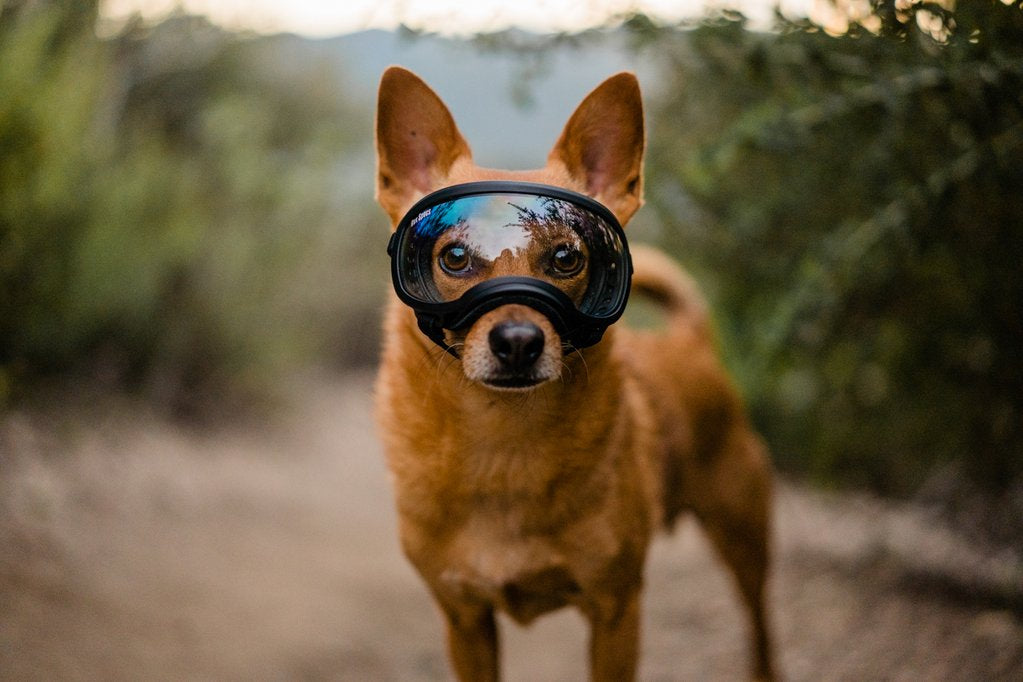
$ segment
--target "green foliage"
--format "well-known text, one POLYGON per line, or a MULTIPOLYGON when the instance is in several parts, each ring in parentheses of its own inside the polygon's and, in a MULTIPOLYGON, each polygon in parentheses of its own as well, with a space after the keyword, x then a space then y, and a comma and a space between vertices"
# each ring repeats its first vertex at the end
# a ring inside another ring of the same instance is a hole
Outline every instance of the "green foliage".
POLYGON ((876 2, 875 18, 835 38, 806 23, 783 22, 776 34, 746 32, 740 17, 726 17, 689 31, 666 30, 636 22, 663 62, 670 86, 652 108, 648 198, 666 227, 665 244, 709 282, 729 360, 781 464, 824 480, 866 484, 888 492, 908 492, 944 463, 955 463, 996 488, 1023 474, 1023 200, 1023 14, 1019 7, 991 0, 958 3, 953 13, 928 3, 876 2))
MULTIPOLYGON (((961 1, 952 13, 935 4, 877 1, 872 15, 837 38, 808 23, 781 22, 773 34, 752 34, 734 14, 682 31, 636 16, 627 25, 663 67, 664 85, 648 103, 651 123, 646 194, 666 244, 709 288, 727 358, 780 465, 824 481, 863 484, 888 492, 906 492, 949 463, 998 488, 1023 475, 1023 200, 1023 11, 996 0, 961 1)), ((364 360, 373 358, 376 312, 386 284, 378 214, 370 199, 371 137, 369 108, 340 99, 340 74, 301 55, 290 68, 280 55, 295 48, 284 38, 242 38, 182 16, 150 29, 139 24, 108 40, 95 36, 96 0, 9 0, 0 4, 0 402, 41 376, 82 369, 185 403, 197 389, 265 386, 304 359, 364 360)))
POLYGON ((365 227, 375 218, 367 188, 354 191, 338 160, 368 159, 368 113, 338 98, 340 78, 327 67, 284 72, 272 58, 273 41, 238 38, 196 19, 179 17, 152 29, 138 25, 107 41, 94 35, 95 2, 5 3, 0 21, 0 383, 9 388, 50 373, 87 368, 177 401, 199 388, 243 388, 273 380, 300 358, 328 355, 351 359, 364 348, 338 332, 346 321, 363 320, 379 295, 365 283, 368 269, 381 264, 360 254, 365 227))

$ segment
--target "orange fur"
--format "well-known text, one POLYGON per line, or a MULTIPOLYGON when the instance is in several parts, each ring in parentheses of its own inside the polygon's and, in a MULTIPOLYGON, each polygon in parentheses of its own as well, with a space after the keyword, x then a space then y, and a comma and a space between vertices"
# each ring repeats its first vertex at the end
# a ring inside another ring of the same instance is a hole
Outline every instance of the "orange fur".
MULTIPOLYGON (((765 452, 715 354, 704 305, 694 284, 665 255, 636 247, 635 290, 664 304, 670 322, 658 333, 611 327, 597 346, 562 355, 556 333, 539 312, 521 305, 502 306, 484 315, 465 332, 448 335, 462 359, 452 358, 418 331, 413 313, 393 298, 387 312, 382 363, 377 385, 377 412, 396 495, 402 546, 445 614, 452 665, 461 680, 496 680, 499 672, 496 609, 523 623, 565 604, 579 608, 591 624, 590 664, 592 680, 628 680, 635 675, 639 633, 639 597, 646 551, 653 532, 687 510, 695 513, 734 575, 751 618, 755 677, 771 678, 770 650, 763 604, 768 555, 770 469, 765 452), (526 390, 500 391, 483 383, 491 364, 484 338, 496 323, 523 319, 540 327, 546 339, 544 381, 526 390)), ((439 187, 473 180, 516 179, 561 186, 588 194, 606 204, 624 225, 640 206, 644 131, 638 82, 630 73, 613 76, 592 92, 572 115, 542 170, 514 172, 478 168, 445 105, 416 75, 393 66, 381 80, 376 136, 378 156, 377 194, 394 227, 415 200, 439 187)))

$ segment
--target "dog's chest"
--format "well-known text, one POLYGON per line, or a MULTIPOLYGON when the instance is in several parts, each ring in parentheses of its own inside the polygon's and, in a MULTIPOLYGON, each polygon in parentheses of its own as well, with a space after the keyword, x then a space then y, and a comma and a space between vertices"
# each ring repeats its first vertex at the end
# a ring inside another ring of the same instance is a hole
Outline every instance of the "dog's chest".
POLYGON ((504 611, 521 624, 527 624, 540 615, 573 603, 582 591, 577 577, 558 551, 543 540, 522 540, 497 543, 481 542, 476 538, 465 549, 450 557, 449 566, 440 576, 445 587, 461 598, 487 602, 504 611))

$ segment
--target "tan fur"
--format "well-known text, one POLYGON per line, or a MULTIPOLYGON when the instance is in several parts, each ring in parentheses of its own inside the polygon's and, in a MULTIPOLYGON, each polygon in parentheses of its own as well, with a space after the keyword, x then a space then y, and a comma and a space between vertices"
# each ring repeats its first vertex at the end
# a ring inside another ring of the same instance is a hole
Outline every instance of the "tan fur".
MULTIPOLYGON (((403 547, 445 614, 451 662, 460 680, 496 680, 499 675, 496 609, 524 624, 554 608, 569 605, 579 608, 591 624, 591 679, 616 682, 634 678, 639 640, 639 601, 645 555, 653 532, 685 511, 694 511, 735 577, 751 618, 754 676, 771 678, 764 600, 770 496, 770 471, 764 448, 749 425, 740 401, 716 358, 703 301, 692 281, 667 258, 651 249, 634 248, 635 290, 664 304, 670 320, 664 332, 639 332, 613 325, 599 344, 579 352, 561 353, 556 332, 538 311, 519 305, 502 306, 482 317, 466 332, 448 335, 462 357, 455 360, 418 331, 413 312, 393 298, 387 311, 382 364, 377 385, 377 413, 395 489, 403 547), (485 340, 492 325, 507 319, 528 320, 544 329, 543 382, 526 390, 495 390, 484 383, 493 370, 485 340)), ((592 92, 572 115, 542 170, 514 172, 478 168, 445 105, 418 77, 393 66, 381 80, 376 136, 378 155, 377 194, 394 227, 416 199, 445 185, 484 179, 519 179, 561 186, 592 195, 613 210, 624 225, 641 204, 641 172, 644 134, 639 86, 632 74, 616 74, 592 92)))

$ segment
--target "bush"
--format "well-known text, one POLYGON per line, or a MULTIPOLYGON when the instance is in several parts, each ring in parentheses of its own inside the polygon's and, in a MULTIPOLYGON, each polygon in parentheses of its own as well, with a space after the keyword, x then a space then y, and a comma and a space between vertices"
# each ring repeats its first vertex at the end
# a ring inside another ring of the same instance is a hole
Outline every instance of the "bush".
POLYGON ((196 390, 264 387, 301 360, 331 356, 354 360, 366 344, 337 333, 352 319, 363 320, 380 295, 363 277, 380 262, 362 257, 360 237, 375 216, 368 187, 355 189, 343 164, 369 164, 369 113, 339 98, 341 76, 328 67, 285 70, 272 56, 276 47, 272 39, 246 39, 222 32, 201 20, 179 16, 157 27, 131 26, 121 35, 103 41, 95 36, 96 2, 5 2, 0 19, 0 208, 0 386, 17 389, 44 375, 83 369, 176 401, 189 398, 196 390))
POLYGON ((876 2, 875 13, 836 38, 807 23, 784 22, 777 34, 757 34, 744 30, 741 17, 727 17, 691 31, 660 30, 636 21, 656 49, 672 84, 652 107, 648 197, 664 224, 665 244, 709 283, 727 356, 781 465, 823 481, 868 485, 885 492, 909 493, 938 469, 952 464, 993 488, 1004 488, 1023 473, 1023 268, 1023 204, 1018 197, 1023 171, 1023 11, 994 1, 958 3, 954 14, 931 4, 876 2))

